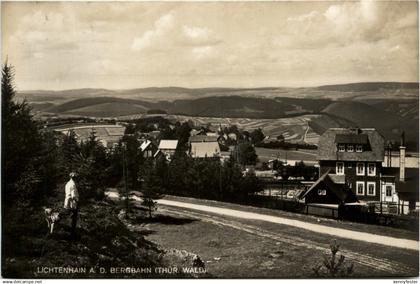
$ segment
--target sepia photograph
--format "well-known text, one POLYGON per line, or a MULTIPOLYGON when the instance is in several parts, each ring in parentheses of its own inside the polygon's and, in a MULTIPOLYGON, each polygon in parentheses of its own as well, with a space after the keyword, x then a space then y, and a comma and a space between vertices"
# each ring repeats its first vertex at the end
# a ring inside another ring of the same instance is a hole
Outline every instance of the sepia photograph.
POLYGON ((382 1, 378 0, 338 1, 1 1, 1 276, 3 283, 36 284, 53 279, 301 279, 388 279, 389 283, 417 284, 419 274, 419 1, 382 1))

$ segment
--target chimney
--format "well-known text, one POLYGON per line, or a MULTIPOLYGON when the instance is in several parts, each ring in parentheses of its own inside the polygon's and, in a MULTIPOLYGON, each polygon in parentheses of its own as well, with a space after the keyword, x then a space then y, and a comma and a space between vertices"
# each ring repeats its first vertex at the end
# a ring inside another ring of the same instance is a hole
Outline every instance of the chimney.
POLYGON ((403 182, 405 181, 405 155, 406 147, 402 145, 399 147, 400 151, 399 164, 400 171, 399 180, 403 182))

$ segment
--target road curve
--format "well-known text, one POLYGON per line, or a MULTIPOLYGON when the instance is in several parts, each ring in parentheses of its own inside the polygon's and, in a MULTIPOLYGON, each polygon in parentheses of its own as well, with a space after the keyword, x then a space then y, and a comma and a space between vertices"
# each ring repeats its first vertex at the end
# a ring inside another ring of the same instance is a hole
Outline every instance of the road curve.
POLYGON ((338 228, 301 221, 288 218, 274 216, 263 214, 242 211, 218 207, 209 206, 163 199, 157 201, 158 203, 164 205, 185 208, 206 212, 222 215, 245 219, 251 219, 269 222, 295 227, 314 232, 348 239, 394 247, 405 249, 419 251, 419 242, 414 240, 405 239, 386 236, 338 228))

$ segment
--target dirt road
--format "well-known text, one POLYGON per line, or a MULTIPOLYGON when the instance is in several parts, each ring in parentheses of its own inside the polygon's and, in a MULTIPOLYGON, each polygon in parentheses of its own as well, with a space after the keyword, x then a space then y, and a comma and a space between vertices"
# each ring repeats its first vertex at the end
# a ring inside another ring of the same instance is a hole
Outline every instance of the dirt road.
POLYGON ((394 247, 418 251, 419 249, 419 241, 383 236, 378 234, 374 234, 355 231, 310 223, 287 218, 254 213, 218 207, 208 206, 176 201, 163 199, 158 201, 159 204, 191 209, 215 214, 227 216, 244 219, 252 219, 295 227, 314 232, 348 239, 394 247))
MULTIPOLYGON (((300 248, 319 251, 325 254, 329 254, 329 249, 328 244, 317 242, 304 237, 305 236, 299 237, 284 233, 275 232, 264 229, 258 226, 248 224, 244 222, 234 220, 203 213, 191 211, 187 209, 183 209, 166 207, 158 209, 160 212, 196 219, 213 224, 238 230, 263 238, 282 243, 287 246, 291 246, 300 248)), ((370 255, 366 253, 341 249, 340 252, 353 262, 368 268, 372 270, 379 271, 388 275, 412 275, 417 273, 415 268, 407 266, 406 264, 396 261, 380 257, 370 255)))

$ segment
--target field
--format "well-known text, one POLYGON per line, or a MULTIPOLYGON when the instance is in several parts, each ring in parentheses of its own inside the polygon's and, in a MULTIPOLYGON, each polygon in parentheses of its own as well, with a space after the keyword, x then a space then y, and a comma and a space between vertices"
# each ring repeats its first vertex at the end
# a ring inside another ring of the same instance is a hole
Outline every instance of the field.
POLYGON ((261 128, 265 136, 276 137, 282 134, 287 142, 300 143, 305 143, 317 144, 319 137, 308 125, 308 121, 309 121, 318 115, 306 115, 288 118, 272 119, 262 119, 240 118, 228 118, 206 117, 196 117, 177 115, 168 115, 167 118, 170 119, 182 121, 192 121, 197 125, 210 125, 212 129, 216 129, 220 126, 237 125, 239 129, 250 131, 261 128))

